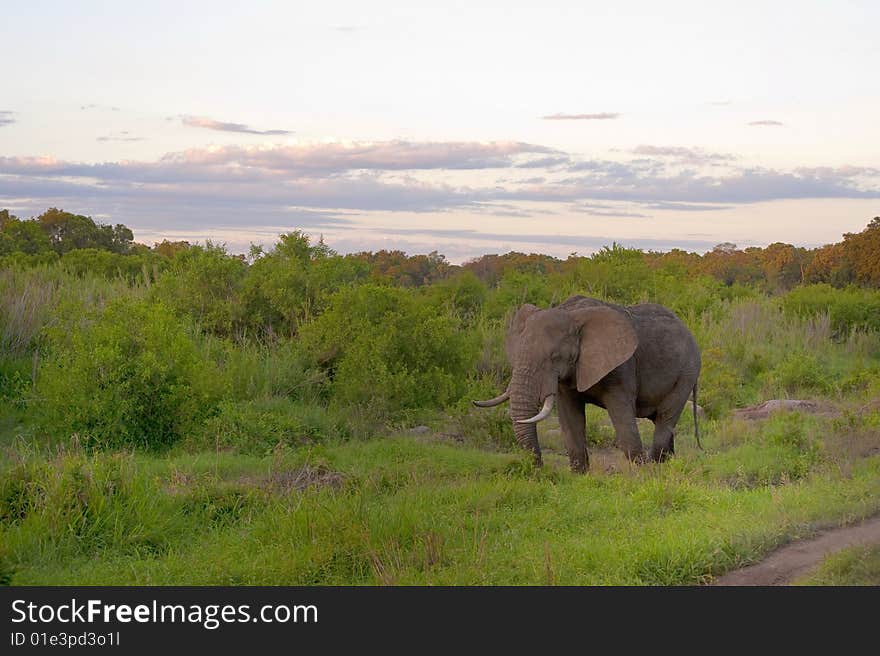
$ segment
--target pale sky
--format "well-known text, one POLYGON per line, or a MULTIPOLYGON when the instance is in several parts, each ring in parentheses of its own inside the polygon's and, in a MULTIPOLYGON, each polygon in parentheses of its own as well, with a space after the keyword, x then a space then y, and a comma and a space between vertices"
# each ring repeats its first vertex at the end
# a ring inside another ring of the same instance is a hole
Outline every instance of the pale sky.
POLYGON ((704 251, 725 240, 744 246, 782 241, 809 246, 836 241, 880 214, 880 2, 484 2, 160 2, 0 2, 0 205, 26 218, 53 206, 133 228, 136 240, 150 244, 163 238, 222 241, 237 252, 253 243, 271 244, 279 232, 301 227, 341 252, 394 247, 412 253, 438 250, 456 262, 488 252, 588 253, 613 241, 642 248, 704 251))

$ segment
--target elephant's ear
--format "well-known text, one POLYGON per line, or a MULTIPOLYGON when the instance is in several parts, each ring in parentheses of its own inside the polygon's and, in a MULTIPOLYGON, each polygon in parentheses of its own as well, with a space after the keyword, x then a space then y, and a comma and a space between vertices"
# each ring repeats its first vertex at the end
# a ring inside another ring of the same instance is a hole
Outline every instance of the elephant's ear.
POLYGON ((628 360, 634 353, 638 345, 638 339, 631 321, 627 315, 620 311, 607 307, 594 307, 581 310, 575 313, 575 318, 580 330, 580 349, 577 367, 577 389, 583 392, 593 386, 614 369, 628 360))
POLYGON ((540 309, 532 304, 523 304, 517 311, 512 319, 506 336, 505 349, 511 366, 515 366, 518 348, 519 339, 525 327, 527 319, 540 309))

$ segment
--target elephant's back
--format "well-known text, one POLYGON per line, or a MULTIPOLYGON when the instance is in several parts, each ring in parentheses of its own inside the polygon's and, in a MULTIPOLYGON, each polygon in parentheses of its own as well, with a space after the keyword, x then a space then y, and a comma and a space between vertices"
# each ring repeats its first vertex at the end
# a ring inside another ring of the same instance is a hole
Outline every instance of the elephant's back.
POLYGON ((581 295, 573 295, 558 305, 556 309, 571 311, 594 307, 610 307, 622 310, 626 309, 621 306, 615 305, 601 300, 581 295))
POLYGON ((663 306, 651 303, 644 303, 626 308, 632 319, 639 339, 639 347, 635 355, 642 368, 672 372, 676 371, 680 374, 698 375, 700 367, 700 351, 693 334, 674 312, 663 306))

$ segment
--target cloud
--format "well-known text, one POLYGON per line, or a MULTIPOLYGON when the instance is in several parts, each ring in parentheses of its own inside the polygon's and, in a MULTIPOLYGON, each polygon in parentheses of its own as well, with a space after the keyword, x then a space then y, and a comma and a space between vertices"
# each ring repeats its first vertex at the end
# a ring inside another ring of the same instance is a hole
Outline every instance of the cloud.
POLYGON ((649 215, 628 210, 617 205, 607 203, 583 202, 574 205, 570 208, 575 211, 592 216, 627 218, 648 218, 649 215))
POLYGON ((162 161, 201 165, 233 165, 283 172, 318 173, 339 172, 363 169, 388 171, 442 169, 457 170, 503 168, 514 166, 517 155, 550 154, 559 152, 549 148, 521 142, 415 142, 395 140, 381 142, 307 143, 266 148, 233 146, 209 149, 194 149, 166 156, 162 161))
POLYGON ((132 137, 128 131, 122 131, 117 133, 109 135, 97 137, 95 141, 102 142, 132 142, 143 141, 144 137, 132 137))
POLYGON ((655 157, 668 157, 673 158, 679 161, 695 164, 702 164, 728 162, 736 161, 737 157, 730 154, 716 153, 708 152, 699 148, 672 146, 639 145, 634 149, 630 151, 634 154, 655 157))
POLYGON ((716 211, 732 209, 730 205, 715 205, 688 203, 682 203, 663 201, 664 202, 651 203, 642 205, 647 209, 675 211, 693 211, 697 212, 708 211, 716 211))
POLYGON ((590 168, 582 167, 586 174, 562 179, 555 182, 511 191, 505 197, 509 199, 534 200, 575 200, 582 199, 615 200, 645 203, 667 202, 686 203, 750 203, 772 200, 822 198, 880 198, 880 181, 876 176, 866 180, 864 175, 855 176, 851 167, 784 171, 761 168, 747 168, 735 170, 725 175, 705 175, 692 170, 673 172, 656 168, 652 164, 593 161, 590 168))
POLYGON ((16 122, 16 119, 12 117, 15 112, 5 110, 0 110, 0 127, 12 124, 16 122))
POLYGON ((781 126, 785 125, 782 122, 774 120, 759 120, 757 121, 753 121, 748 123, 747 125, 752 126, 781 126))
MULTIPOLYGON (((547 147, 518 142, 429 142, 387 141, 351 143, 307 143, 279 146, 231 146, 194 149, 168 154, 154 161, 129 160, 87 163, 44 157, 0 157, 0 197, 32 200, 34 205, 90 208, 93 213, 107 213, 123 223, 156 221, 253 225, 283 225, 290 208, 320 213, 313 222, 328 221, 328 213, 387 212, 433 213, 462 210, 512 217, 530 216, 561 203, 593 216, 640 218, 649 211, 706 212, 728 209, 731 205, 772 200, 818 198, 880 198, 880 169, 854 166, 798 168, 790 171, 732 165, 719 168, 684 167, 677 158, 695 149, 621 161, 596 159, 580 161, 547 147), (516 170, 524 158, 544 155, 548 167, 525 179, 502 178, 500 172, 516 170), (448 171, 480 170, 469 184, 449 182, 463 178, 448 171), (561 172, 550 159, 566 156, 573 162, 561 172)), ((126 133, 112 133, 110 137, 129 138, 126 133)))
POLYGON ((185 116, 181 118, 183 124, 187 126, 229 132, 242 133, 268 136, 293 134, 291 131, 278 129, 266 130, 259 130, 253 129, 244 124, 218 121, 209 118, 201 117, 185 116))
POLYGON ((571 163, 569 156, 550 156, 515 164, 516 168, 551 168, 571 163))
POLYGON ((582 114, 570 114, 558 113, 540 117, 544 120, 608 120, 620 118, 621 113, 603 112, 602 113, 582 114))

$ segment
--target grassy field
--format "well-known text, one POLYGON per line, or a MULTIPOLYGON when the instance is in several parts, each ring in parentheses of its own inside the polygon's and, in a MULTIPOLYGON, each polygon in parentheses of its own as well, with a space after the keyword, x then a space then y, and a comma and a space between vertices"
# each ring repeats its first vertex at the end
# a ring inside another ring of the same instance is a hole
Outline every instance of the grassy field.
MULTIPOLYGON (((413 284, 415 269, 398 280, 370 261, 336 256, 295 234, 251 264, 215 248, 188 248, 158 264, 100 271, 85 251, 72 263, 9 262, 0 269, 0 583, 30 584, 693 584, 757 559, 781 543, 880 512, 880 336, 876 319, 880 291, 857 287, 729 285, 705 274, 683 275, 671 262, 657 267, 646 254, 614 247, 589 258, 571 258, 550 271, 506 269, 488 283, 466 270, 413 284), (621 303, 659 302, 679 313, 702 347, 703 452, 694 447, 690 410, 680 420, 674 459, 662 465, 631 466, 622 459, 604 410, 588 409, 591 472, 585 476, 571 475, 554 418, 539 427, 547 465, 537 471, 516 445, 505 408, 473 409, 469 399, 494 397, 510 378, 503 337, 511 312, 525 300, 545 307, 580 291, 621 303), (815 400, 815 411, 745 421, 735 410, 779 397, 815 400)), ((815 579, 831 582, 873 571, 870 553, 834 559, 815 579)))
POLYGON ((880 546, 865 546, 850 548, 829 556, 817 570, 800 581, 801 585, 861 586, 880 586, 880 546))
MULTIPOLYGON (((874 420, 806 417, 790 413, 761 422, 710 422, 705 437, 706 453, 684 445, 678 458, 664 465, 630 466, 614 450, 595 450, 590 476, 572 475, 563 456, 550 453, 547 466, 536 471, 522 455, 476 449, 430 435, 406 435, 277 452, 261 457, 219 452, 150 455, 114 452, 89 455, 73 447, 47 454, 18 444, 7 447, 0 501, 3 577, 14 584, 679 584, 708 582, 712 576, 756 559, 776 545, 826 526, 852 521, 880 512, 880 459, 875 455, 880 439, 864 427, 874 420)), ((819 580, 839 581, 839 563, 819 580)), ((553 448, 552 427, 543 442, 553 448)))

